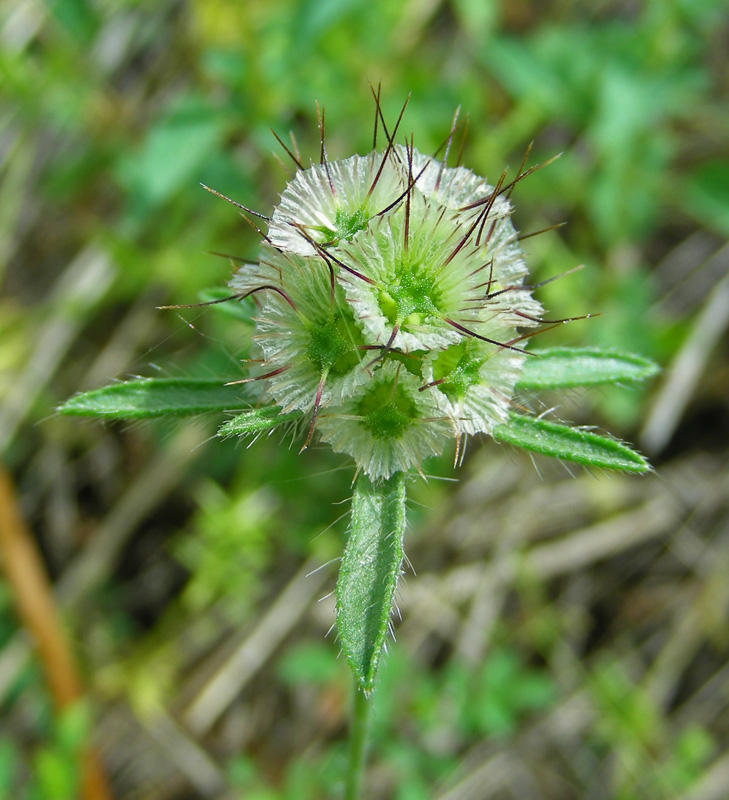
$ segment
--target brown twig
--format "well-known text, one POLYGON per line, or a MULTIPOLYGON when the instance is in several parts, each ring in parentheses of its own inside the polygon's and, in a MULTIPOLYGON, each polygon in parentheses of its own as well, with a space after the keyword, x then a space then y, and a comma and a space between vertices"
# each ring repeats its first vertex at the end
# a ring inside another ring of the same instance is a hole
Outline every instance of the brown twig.
MULTIPOLYGON (((83 695, 74 660, 64 633, 45 567, 35 542, 20 513, 10 478, 0 466, 0 544, 1 564, 11 589, 19 617, 36 642, 48 685, 56 707, 61 710, 75 703, 83 695)), ((90 748, 85 748, 81 770, 83 800, 111 800, 112 795, 98 758, 90 748)))

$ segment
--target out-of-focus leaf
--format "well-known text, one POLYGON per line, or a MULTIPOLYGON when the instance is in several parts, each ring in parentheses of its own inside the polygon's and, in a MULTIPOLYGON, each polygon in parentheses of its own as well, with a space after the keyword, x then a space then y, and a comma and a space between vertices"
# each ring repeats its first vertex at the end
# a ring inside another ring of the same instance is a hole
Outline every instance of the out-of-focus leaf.
POLYGON ((471 687, 465 698, 464 715, 481 734, 496 736, 506 736, 514 732, 520 719, 528 712, 544 708, 554 701, 557 693, 555 685, 546 672, 526 667, 514 651, 498 648, 490 654, 476 677, 476 685, 471 687))
POLYGON ((521 375, 517 383, 517 389, 552 389, 596 385, 608 383, 624 383, 643 380, 656 374, 659 370, 658 366, 650 360, 637 355, 597 348, 553 348, 530 351, 534 357, 527 358, 521 375))
POLYGON ((130 196, 136 214, 141 214, 156 208, 168 200, 179 187, 199 181, 202 166, 216 151, 225 129, 225 118, 195 97, 189 96, 179 100, 173 110, 153 126, 139 149, 121 160, 117 170, 119 180, 130 196))
POLYGON ((482 41, 491 34, 497 22, 499 11, 499 3, 494 0, 455 0, 454 9, 462 28, 477 41, 482 41))
POLYGON ((688 211, 721 234, 729 237, 729 160, 723 159, 706 162, 699 167, 690 175, 685 193, 678 193, 678 197, 683 199, 683 205, 688 211))
POLYGON ((80 759, 70 759, 67 753, 59 750, 48 748, 43 748, 35 755, 35 772, 42 798, 56 798, 60 800, 69 800, 79 796, 79 765, 80 759))
POLYGON ((294 35, 298 43, 306 47, 313 45, 326 31, 344 16, 364 5, 364 0, 299 0, 296 12, 292 18, 294 35))
POLYGON ((79 701, 64 709, 56 721, 56 738, 59 746, 64 752, 71 753, 79 751, 88 736, 91 727, 89 709, 83 701, 79 701))
POLYGON ((19 762, 18 754, 16 748, 11 741, 3 739, 0 742, 0 797, 3 800, 9 800, 11 796, 10 792, 14 781, 16 769, 19 762))
POLYGON ((542 454, 574 462, 583 465, 634 473, 642 473, 650 471, 651 467, 645 458, 622 442, 580 429, 532 417, 511 414, 509 422, 498 426, 494 429, 493 436, 499 442, 509 444, 542 454))
POLYGON ((91 3, 86 0, 52 0, 48 5, 53 15, 68 33, 80 43, 85 43, 92 39, 98 27, 99 22, 95 11, 91 3))
POLYGON ((260 590, 260 579, 275 551, 270 533, 275 524, 276 502, 273 495, 264 489, 247 492, 234 492, 229 494, 214 482, 206 481, 197 489, 195 498, 199 506, 190 529, 175 544, 174 555, 190 572, 190 577, 181 595, 181 599, 186 608, 201 611, 217 602, 220 611, 238 624, 250 614, 260 590))
POLYGON ((336 657, 336 651, 322 642, 314 642, 312 643, 303 643, 288 651, 278 664, 277 671, 280 678, 287 684, 294 686, 300 686, 305 683, 322 684, 332 682, 340 673, 340 666, 336 657))
POLYGON ((116 384, 76 395, 65 402, 58 409, 59 413, 70 416, 83 416, 107 419, 139 419, 166 416, 188 416, 213 411, 233 410, 245 407, 248 403, 239 385, 226 385, 224 380, 174 378, 170 379, 142 379, 116 384))
POLYGON ((530 101, 538 104, 543 113, 551 113, 567 105, 565 88, 559 77, 552 69, 550 64, 540 56, 533 44, 506 37, 501 37, 490 42, 479 54, 486 64, 498 77, 507 89, 517 101, 530 101))

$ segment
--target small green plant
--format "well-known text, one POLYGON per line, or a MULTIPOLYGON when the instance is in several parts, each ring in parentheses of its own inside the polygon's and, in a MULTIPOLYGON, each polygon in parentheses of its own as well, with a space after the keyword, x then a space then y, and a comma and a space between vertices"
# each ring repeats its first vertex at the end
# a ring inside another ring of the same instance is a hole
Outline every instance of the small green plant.
POLYGON ((440 154, 430 157, 415 150, 412 137, 397 143, 402 113, 390 131, 375 93, 375 140, 370 154, 333 161, 327 157, 322 117, 320 162, 304 168, 297 150, 286 150, 298 168, 270 217, 239 208, 267 223, 257 262, 240 266, 229 285, 233 292, 206 302, 255 303, 255 312, 240 314, 241 323, 256 326, 248 376, 229 383, 196 379, 134 380, 78 395, 60 406, 63 414, 120 419, 187 415, 213 411, 239 411, 219 428, 219 437, 252 437, 289 424, 300 429, 303 452, 315 438, 350 456, 355 466, 351 521, 337 585, 338 638, 354 677, 356 691, 346 798, 358 797, 366 748, 368 715, 380 660, 390 633, 394 597, 403 562, 407 486, 414 473, 423 475, 424 461, 450 447, 457 463, 466 437, 485 433, 497 441, 587 466, 638 473, 650 470, 645 459, 625 444, 605 436, 532 415, 514 400, 517 393, 641 380, 656 372, 653 364, 638 356, 594 348, 528 350, 532 337, 578 318, 547 319, 527 280, 527 268, 512 221, 511 193, 515 186, 539 166, 525 168, 528 153, 513 180, 502 174, 493 186, 463 166, 447 164, 458 115, 440 154), (385 148, 377 150, 378 128, 385 132, 385 148))
POLYGON ((0 800, 9 800, 20 796, 34 800, 72 800, 79 797, 82 778, 79 768, 79 764, 90 727, 89 709, 81 702, 65 708, 52 722, 49 715, 42 722, 48 726, 45 744, 37 748, 33 756, 33 776, 25 794, 18 794, 22 779, 19 756, 15 744, 5 739, 0 739, 0 800))

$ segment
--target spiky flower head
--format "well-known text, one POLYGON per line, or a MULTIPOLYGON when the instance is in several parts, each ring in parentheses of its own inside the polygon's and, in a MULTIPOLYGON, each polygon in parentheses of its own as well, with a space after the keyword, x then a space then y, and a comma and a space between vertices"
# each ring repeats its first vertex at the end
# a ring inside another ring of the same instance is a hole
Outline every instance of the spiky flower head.
POLYGON ((256 339, 262 355, 259 378, 265 381, 265 390, 284 412, 299 410, 308 415, 309 425, 304 448, 316 434, 336 451, 350 454, 358 467, 375 480, 421 465, 424 458, 441 453, 450 438, 459 443, 464 434, 489 433, 507 418, 513 392, 526 355, 524 344, 541 320, 542 309, 524 282, 527 270, 511 218, 512 209, 503 175, 495 186, 461 166, 454 167, 417 151, 411 144, 394 145, 394 130, 384 151, 330 162, 322 143, 322 161, 305 169, 294 155, 298 169, 272 215, 258 264, 242 266, 230 284, 238 296, 257 295, 256 339))

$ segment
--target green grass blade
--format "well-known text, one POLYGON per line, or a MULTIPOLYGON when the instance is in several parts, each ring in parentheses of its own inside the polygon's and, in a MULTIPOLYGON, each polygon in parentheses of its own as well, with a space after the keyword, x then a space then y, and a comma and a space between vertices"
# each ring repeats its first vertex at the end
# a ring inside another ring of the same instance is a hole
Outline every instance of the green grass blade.
POLYGON ((238 385, 225 385, 224 380, 174 378, 170 379, 140 379, 112 385, 76 395, 65 402, 58 409, 59 413, 70 416, 82 416, 106 419, 140 419, 167 416, 179 417, 200 414, 205 412, 237 409, 246 407, 250 403, 245 397, 245 391, 238 385))
POLYGON ((531 417, 512 414, 508 423, 497 426, 493 433, 494 439, 505 444, 509 444, 542 454, 570 461, 583 465, 634 473, 642 473, 650 471, 651 467, 645 458, 622 442, 587 431, 565 425, 531 417))
POLYGON ((524 363, 524 369, 517 383, 518 389, 553 389, 614 383, 625 383, 643 380, 657 374, 659 368, 655 363, 641 356, 604 349, 589 348, 556 348, 531 351, 534 357, 528 357, 524 363))
POLYGON ((281 413, 281 409, 277 405, 263 408, 252 409, 236 416, 223 424, 219 429, 217 435, 221 437, 244 436, 268 431, 283 423, 299 419, 303 414, 299 411, 281 413))
POLYGON ((388 632, 395 591, 403 559, 403 539, 406 522, 405 492, 405 474, 400 472, 385 480, 373 482, 364 474, 360 474, 354 490, 351 527, 341 565, 337 586, 337 623, 342 649, 360 688, 371 693, 388 632))

